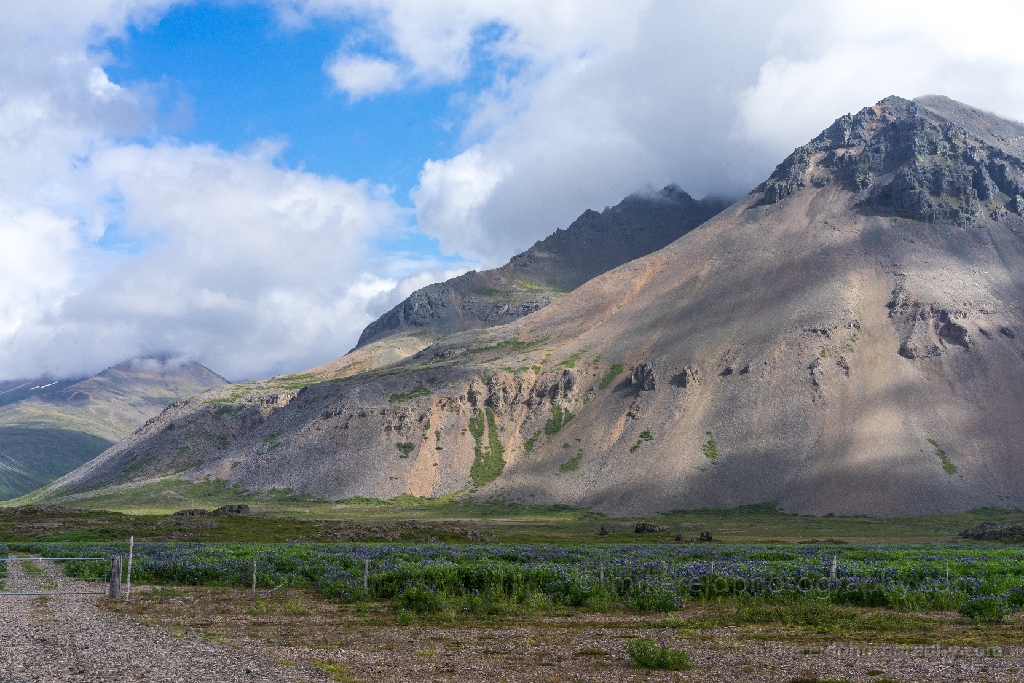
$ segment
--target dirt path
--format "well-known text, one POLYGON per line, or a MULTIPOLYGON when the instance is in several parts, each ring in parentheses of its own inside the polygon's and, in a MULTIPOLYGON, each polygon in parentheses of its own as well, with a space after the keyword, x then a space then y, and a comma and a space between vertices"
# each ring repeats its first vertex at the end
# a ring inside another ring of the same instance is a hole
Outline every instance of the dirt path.
MULTIPOLYGON (((0 596, 0 681, 16 683, 29 682, 157 682, 161 683, 283 681, 325 681, 324 673, 302 667, 276 665, 271 660, 191 635, 177 637, 170 631, 109 614, 98 608, 96 603, 104 598, 92 595, 46 597, 0 596)), ((27 572, 22 562, 11 562, 6 583, 6 591, 38 591, 43 586, 55 584, 61 592, 99 590, 96 585, 68 579, 50 563, 40 563, 42 573, 27 572)))

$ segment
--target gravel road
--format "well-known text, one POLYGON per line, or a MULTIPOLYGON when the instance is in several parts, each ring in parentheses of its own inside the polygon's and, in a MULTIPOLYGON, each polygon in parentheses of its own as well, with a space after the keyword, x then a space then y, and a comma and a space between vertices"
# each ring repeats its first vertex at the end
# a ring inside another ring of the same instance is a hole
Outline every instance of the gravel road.
MULTIPOLYGON (((250 683, 254 681, 327 681, 322 672, 304 667, 275 665, 271 660, 224 645, 188 635, 179 638, 169 631, 105 613, 95 605, 103 597, 91 595, 65 595, 46 598, 6 596, 0 598, 0 680, 15 683, 30 682, 161 682, 250 683)), ((44 573, 27 573, 23 562, 11 562, 6 583, 6 591, 38 591, 43 586, 56 584, 61 592, 98 590, 97 585, 67 579, 51 562, 38 563, 44 573)))

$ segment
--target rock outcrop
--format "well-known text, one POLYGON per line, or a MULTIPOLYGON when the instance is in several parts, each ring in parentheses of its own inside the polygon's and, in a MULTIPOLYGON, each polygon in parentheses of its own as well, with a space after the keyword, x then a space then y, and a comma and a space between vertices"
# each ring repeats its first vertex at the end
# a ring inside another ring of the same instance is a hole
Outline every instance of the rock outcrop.
POLYGON ((985 521, 958 534, 960 538, 975 540, 989 540, 1016 543, 1024 541, 1024 525, 1017 524, 1011 525, 989 521, 985 521))

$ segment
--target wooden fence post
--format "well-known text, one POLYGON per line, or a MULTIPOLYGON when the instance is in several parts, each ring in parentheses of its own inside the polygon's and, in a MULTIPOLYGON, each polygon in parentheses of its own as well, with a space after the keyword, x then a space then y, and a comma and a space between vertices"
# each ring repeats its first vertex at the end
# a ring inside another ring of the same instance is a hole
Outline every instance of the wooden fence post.
POLYGON ((368 592, 368 585, 369 563, 369 559, 365 559, 364 570, 363 584, 364 592, 368 592))
POLYGON ((127 574, 127 582, 125 598, 126 601, 130 599, 132 566, 133 556, 134 537, 130 536, 127 574))
POLYGON ((122 560, 121 556, 113 556, 111 559, 111 573, 108 596, 110 600, 119 600, 121 591, 121 582, 122 560))
POLYGON ((257 574, 257 564, 255 555, 254 554, 252 569, 252 584, 251 599, 255 600, 256 596, 257 574))

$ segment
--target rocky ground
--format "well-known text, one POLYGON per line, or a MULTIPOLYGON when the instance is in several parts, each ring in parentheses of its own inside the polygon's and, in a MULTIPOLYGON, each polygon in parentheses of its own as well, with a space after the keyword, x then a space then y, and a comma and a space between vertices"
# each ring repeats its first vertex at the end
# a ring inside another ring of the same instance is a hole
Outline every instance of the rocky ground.
MULTIPOLYGON (((474 683, 480 681, 748 681, 789 683, 827 681, 1017 681, 1024 666, 1024 649, 1016 646, 962 647, 838 642, 835 637, 796 629, 742 631, 730 628, 695 631, 678 628, 682 615, 656 616, 585 614, 400 625, 386 605, 341 606, 302 592, 261 594, 254 602, 244 590, 195 588, 163 589, 136 585, 131 601, 112 605, 99 596, 2 597, 4 619, 0 620, 0 680, 7 681, 362 681, 368 682, 443 681, 474 683), (630 668, 623 644, 635 636, 652 637, 688 651, 695 667, 687 671, 647 671, 630 668)), ((13 562, 5 590, 95 591, 95 585, 67 580, 50 565, 36 571, 13 562)))

